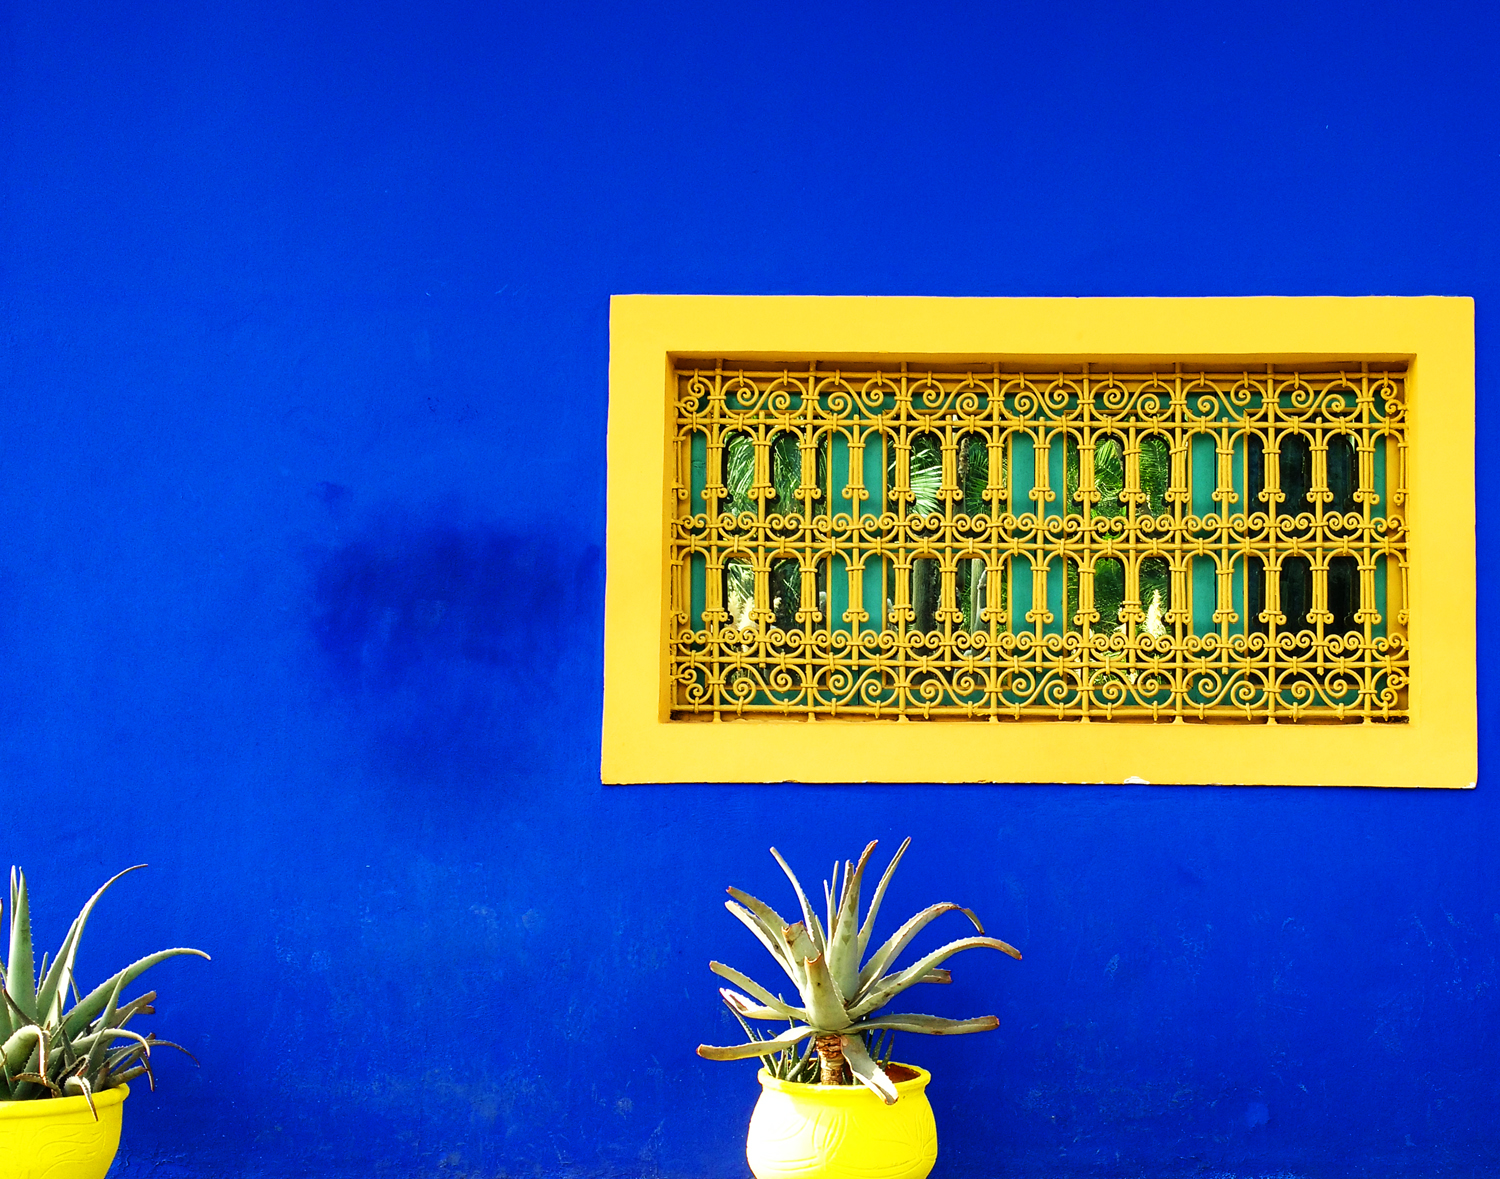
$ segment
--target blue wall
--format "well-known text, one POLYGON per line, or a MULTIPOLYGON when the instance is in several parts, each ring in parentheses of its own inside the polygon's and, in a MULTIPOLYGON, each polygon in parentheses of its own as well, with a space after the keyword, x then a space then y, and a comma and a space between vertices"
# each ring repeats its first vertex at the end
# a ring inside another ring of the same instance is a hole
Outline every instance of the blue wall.
MULTIPOLYGON (((194 943, 216 957, 160 967, 158 1027, 203 1059, 161 1061, 161 1092, 131 1097, 120 1175, 739 1176, 754 1066, 702 1063, 692 1046, 731 1035, 706 960, 760 968, 761 951, 719 907, 725 883, 786 901, 769 843, 811 874, 871 838, 915 837, 889 912, 948 897, 971 905, 1027 956, 966 955, 953 988, 924 996, 943 1014, 1000 1013, 998 1034, 905 1043, 934 1073, 945 1175, 1476 1174, 1500 1165, 1493 1128, 1500 1087, 1499 785, 1468 792, 1152 788, 602 787, 598 783, 608 296, 615 292, 946 294, 1473 294, 1479 301, 1479 496, 1495 501, 1499 41, 1492 7, 1412 4, 808 6, 223 3, 16 3, 3 21, 3 366, 0 375, 0 858, 28 866, 46 941, 109 870, 148 860, 101 910, 81 966, 91 979, 157 944, 194 943)), ((1479 526, 1482 769, 1494 759, 1496 518, 1479 526)))

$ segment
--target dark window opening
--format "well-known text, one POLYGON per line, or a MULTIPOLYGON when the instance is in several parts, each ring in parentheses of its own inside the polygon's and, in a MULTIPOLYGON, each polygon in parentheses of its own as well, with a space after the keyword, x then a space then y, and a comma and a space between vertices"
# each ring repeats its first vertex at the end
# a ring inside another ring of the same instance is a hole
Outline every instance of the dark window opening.
POLYGON ((1294 632, 1309 629, 1308 615, 1311 609, 1313 590, 1311 565, 1305 557, 1293 555, 1285 558, 1282 563, 1279 582, 1280 592, 1280 611, 1285 620, 1281 629, 1294 632))
POLYGON ((1267 625, 1261 616, 1265 608, 1265 598, 1266 574, 1264 562, 1259 556, 1249 556, 1245 563, 1246 623, 1246 634, 1266 634, 1267 625))
POLYGON ((941 577, 939 560, 931 558, 918 558, 913 562, 911 599, 914 618, 911 629, 928 634, 939 629, 936 617, 940 602, 941 577))
POLYGON ((1333 617, 1332 623, 1327 626, 1327 634, 1348 634, 1359 630, 1354 619, 1359 605, 1359 573, 1356 559, 1350 556, 1337 556, 1330 559, 1328 575, 1328 608, 1333 617))
POLYGON ((1328 509, 1341 515, 1356 510, 1354 496, 1358 483, 1357 456, 1353 440, 1347 435, 1334 435, 1328 439, 1327 460, 1328 485, 1331 496, 1328 509))
POLYGON ((1281 437, 1279 447, 1279 481, 1283 497, 1279 506, 1279 514, 1296 515, 1309 511, 1308 495, 1312 486, 1312 462, 1310 440, 1303 434, 1286 434, 1281 437))
POLYGON ((799 562, 793 559, 781 559, 772 562, 770 573, 770 590, 774 626, 787 631, 800 628, 796 615, 800 607, 801 581, 801 568, 799 562))

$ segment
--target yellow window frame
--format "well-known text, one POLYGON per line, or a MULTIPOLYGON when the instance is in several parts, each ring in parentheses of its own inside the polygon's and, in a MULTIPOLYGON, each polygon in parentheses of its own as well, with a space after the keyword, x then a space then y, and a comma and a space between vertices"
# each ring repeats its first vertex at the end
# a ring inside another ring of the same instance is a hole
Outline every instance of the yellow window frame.
POLYGON ((1118 782, 1469 787, 1477 776, 1475 631, 1473 305, 1468 298, 986 299, 815 297, 616 296, 611 309, 608 562, 601 776, 606 783, 753 781, 855 782, 1118 782), (1311 365, 1351 359, 1406 364, 1409 683, 1405 723, 1177 723, 1030 719, 1012 722, 750 717, 702 722, 672 718, 669 676, 670 536, 675 474, 673 402, 677 360, 727 358, 767 361, 925 359, 934 364, 980 362, 1059 368, 1083 362, 1311 365))

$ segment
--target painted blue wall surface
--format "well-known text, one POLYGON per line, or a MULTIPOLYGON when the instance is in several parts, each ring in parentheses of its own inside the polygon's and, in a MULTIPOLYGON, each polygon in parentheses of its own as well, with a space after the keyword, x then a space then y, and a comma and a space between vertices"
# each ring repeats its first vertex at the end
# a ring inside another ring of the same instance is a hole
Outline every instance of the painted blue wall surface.
MULTIPOLYGON (((1500 1171, 1500 781, 1470 792, 1114 787, 602 787, 599 782, 608 296, 622 292, 1004 295, 1467 294, 1478 298, 1478 495, 1496 503, 1500 206, 1500 17, 1486 4, 639 5, 12 0, 0 28, 0 283, 0 862, 26 865, 47 943, 112 869, 149 861, 101 906, 80 962, 86 982, 163 943, 204 946, 215 958, 160 966, 158 1028, 199 1055, 159 1061, 160 1090, 131 1097, 118 1176, 739 1176, 755 1066, 700 1062, 692 1047, 732 1035, 707 960, 761 969, 762 952, 720 907, 728 883, 786 902, 770 843, 811 874, 870 839, 915 838, 887 912, 959 899, 1027 956, 966 955, 951 989, 923 995, 942 1014, 999 1013, 998 1034, 903 1044, 933 1071, 944 1175, 1486 1175, 1500 1171)), ((1498 516, 1485 515, 1478 536, 1482 775, 1495 765, 1498 516)))

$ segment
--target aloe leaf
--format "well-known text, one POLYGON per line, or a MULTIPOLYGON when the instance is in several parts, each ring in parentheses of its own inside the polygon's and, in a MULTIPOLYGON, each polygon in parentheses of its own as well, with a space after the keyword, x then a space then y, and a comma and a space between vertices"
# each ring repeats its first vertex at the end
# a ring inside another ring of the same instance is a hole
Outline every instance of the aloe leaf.
POLYGON ((8 1069, 14 1072, 39 1072, 43 1070, 46 1058, 46 1030, 32 1023, 17 1030, 0 1050, 8 1069))
POLYGON ((795 1045, 813 1033, 812 1027, 802 1026, 782 1033, 775 1037, 730 1047, 720 1047, 701 1045, 696 1050, 698 1055, 706 1059, 718 1061, 729 1061, 767 1055, 795 1045))
POLYGON ((799 922, 782 930, 782 937, 788 948, 788 952, 794 962, 802 965, 807 959, 818 956, 820 952, 803 922, 799 922))
POLYGON ((3 1057, 6 1070, 13 1074, 24 1069, 39 1042, 43 1037, 42 1029, 33 1023, 15 1030, 0 1048, 0 1057, 3 1057))
POLYGON ((946 969, 936 969, 923 976, 918 982, 922 983, 945 984, 951 984, 952 980, 952 976, 950 971, 946 969))
POLYGON ((753 912, 771 933, 778 933, 790 924, 772 907, 743 891, 734 887, 729 887, 727 891, 729 895, 753 912))
POLYGON ((93 1102, 92 1087, 88 1081, 81 1076, 73 1076, 68 1078, 63 1087, 65 1090, 71 1087, 76 1087, 86 1099, 88 1105, 96 1123, 99 1119, 93 1102))
POLYGON ((13 867, 10 880, 11 898, 11 922, 7 967, 6 992, 30 1021, 36 1021, 34 964, 29 912, 29 902, 24 875, 19 868, 13 867))
POLYGON ((37 1028, 38 1034, 29 1052, 20 1052, 23 1063, 16 1067, 16 1098, 24 1101, 33 1097, 34 1083, 23 1079, 21 1074, 38 1074, 42 1066, 41 1062, 44 1058, 44 1037, 41 1029, 37 1028))
MULTIPOLYGON (((732 1011, 743 1030, 748 1040, 759 1041, 764 1038, 754 1029, 748 1023, 737 1011, 732 1011)), ((762 1063, 774 1076, 777 1071, 777 1055, 767 1055, 761 1057, 762 1063)))
POLYGON ((879 1016, 853 1024, 849 1030, 862 1032, 880 1029, 938 1035, 968 1034, 993 1030, 999 1027, 999 1019, 993 1015, 966 1019, 951 1019, 929 1015, 897 1014, 879 1016))
POLYGON ((748 976, 724 964, 714 961, 709 964, 711 971, 740 987, 769 1007, 781 1012, 780 1018, 807 1020, 807 1012, 800 1008, 791 1006, 785 1003, 748 976))
POLYGON ((60 1098, 63 1094, 58 1086, 42 1073, 24 1072, 17 1074, 16 1080, 44 1086, 55 1096, 60 1098))
POLYGON ((111 1037, 122 1029, 112 1029, 111 1025, 117 1016, 118 1000, 124 983, 122 978, 109 995, 104 1012, 100 1020, 101 1027, 88 1051, 87 1068, 91 1071, 97 1068, 104 1056, 108 1044, 113 1042, 111 1037))
POLYGON ((755 935, 772 955, 794 984, 799 982, 790 960, 784 943, 778 945, 778 939, 754 913, 733 901, 725 901, 725 907, 755 935))
POLYGON ((974 912, 952 902, 945 902, 928 907, 912 917, 893 934, 869 960, 859 974, 859 990, 866 990, 886 973, 899 955, 921 930, 938 917, 949 912, 963 912, 975 926, 979 933, 985 932, 974 912))
POLYGON ((808 991, 806 995, 809 1022, 822 1034, 842 1031, 851 1022, 842 997, 824 959, 820 956, 807 961, 808 991))
POLYGON ((971 937, 952 942, 936 950, 906 970, 871 985, 867 992, 849 1011, 850 1016, 856 1019, 882 1006, 897 994, 920 981, 934 967, 955 954, 971 948, 990 948, 999 950, 1019 960, 1022 955, 1015 948, 998 939, 987 937, 971 937))
POLYGON ((152 1047, 170 1047, 182 1053, 190 1058, 197 1065, 201 1065, 197 1057, 183 1046, 178 1043, 157 1038, 153 1035, 147 1037, 152 1047))
POLYGON ((72 923, 50 971, 42 970, 42 982, 38 990, 36 1004, 37 1012, 43 1022, 52 1022, 61 1018, 72 976, 74 963, 84 929, 95 905, 107 890, 123 876, 147 866, 140 863, 121 871, 107 881, 92 895, 72 923))
POLYGON ((900 846, 882 875, 859 933, 859 955, 862 960, 873 933, 875 919, 891 879, 901 859, 912 841, 908 836, 900 846))
POLYGON ((139 1065, 120 1074, 116 1081, 122 1082, 144 1073, 147 1078, 150 1091, 155 1092, 155 1082, 154 1073, 148 1056, 141 1059, 139 1065))
POLYGON ((100 1033, 100 1041, 112 1041, 120 1039, 129 1039, 135 1042, 135 1047, 141 1050, 143 1057, 149 1057, 151 1049, 157 1042, 154 1038, 142 1035, 129 1029, 113 1028, 100 1033))
POLYGON ((30 1019, 16 1004, 7 992, 0 991, 0 998, 4 1001, 0 1004, 10 1012, 12 1029, 16 1031, 36 1023, 36 1021, 30 1019))
POLYGON ((788 948, 788 953, 793 965, 797 986, 805 1004, 807 1001, 808 989, 806 963, 813 958, 819 957, 820 953, 801 921, 782 930, 782 938, 788 948))
POLYGON ((769 1020, 783 1020, 791 1018, 785 1013, 788 1009, 780 1005, 775 1008, 756 1004, 748 997, 727 988, 720 988, 720 993, 726 1004, 734 1014, 748 1019, 769 1020))
POLYGON ((786 944, 785 935, 790 926, 778 912, 753 896, 731 887, 728 891, 736 900, 740 902, 758 919, 761 931, 770 937, 774 947, 772 952, 783 965, 794 985, 801 986, 802 976, 799 963, 786 944))
POLYGON ((860 890, 863 872, 877 844, 872 840, 865 848, 857 865, 845 863, 842 894, 839 899, 835 916, 830 925, 828 953, 829 967, 843 995, 852 996, 858 988, 860 973, 859 963, 860 953, 858 942, 860 890))
POLYGON ((138 997, 124 1007, 119 1008, 114 1026, 123 1027, 130 1019, 139 1014, 151 1015, 155 1014, 154 1001, 157 993, 153 991, 138 997))
POLYGON ((75 1045, 58 1027, 51 1030, 53 1045, 53 1065, 47 1072, 58 1080, 80 1060, 80 1054, 75 1045))
POLYGON ((161 951, 143 958, 127 967, 96 987, 69 1012, 62 1025, 70 1035, 75 1035, 88 1025, 103 1008, 111 992, 117 984, 127 985, 150 967, 175 956, 191 955, 210 960, 209 955, 197 949, 179 947, 161 951))
POLYGON ((817 915, 797 877, 780 853, 774 847, 769 850, 792 884, 798 899, 804 923, 818 953, 823 953, 826 947, 826 940, 817 915))
POLYGON ((861 1037, 857 1034, 841 1036, 844 1058, 855 1077, 879 1096, 886 1105, 893 1105, 899 1096, 894 1084, 880 1066, 869 1054, 861 1037))
POLYGON ((142 1051, 139 1045, 132 1044, 124 1048, 117 1049, 107 1054, 105 1058, 102 1071, 100 1075, 107 1076, 128 1064, 132 1060, 141 1056, 142 1051))

